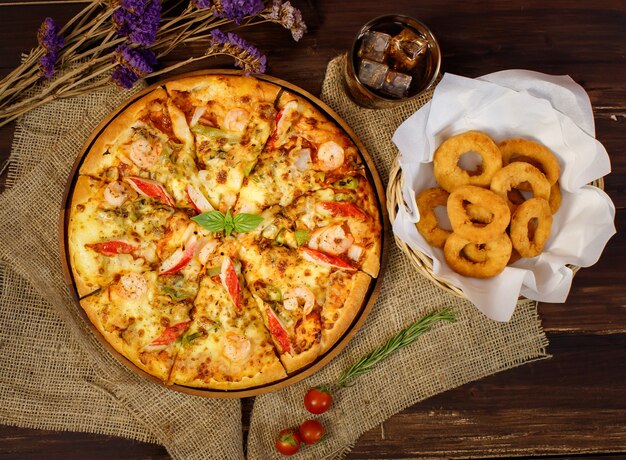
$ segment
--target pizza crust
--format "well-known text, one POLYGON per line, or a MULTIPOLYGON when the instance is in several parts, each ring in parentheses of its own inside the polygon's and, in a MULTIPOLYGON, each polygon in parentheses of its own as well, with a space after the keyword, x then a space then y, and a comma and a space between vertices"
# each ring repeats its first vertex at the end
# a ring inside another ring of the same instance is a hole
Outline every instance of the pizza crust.
POLYGON ((79 209, 79 205, 83 205, 95 196, 102 187, 102 182, 85 176, 79 176, 76 181, 72 197, 70 208, 68 230, 68 249, 72 273, 79 298, 86 296, 96 291, 99 287, 88 284, 84 276, 77 269, 76 257, 80 257, 81 252, 87 250, 78 246, 75 241, 75 234, 79 231, 75 226, 75 219, 79 209))
POLYGON ((166 82, 165 87, 167 92, 171 94, 176 91, 181 92, 194 92, 202 100, 208 101, 209 100, 228 98, 235 99, 254 94, 254 101, 274 103, 281 89, 278 85, 258 80, 253 77, 238 75, 206 75, 202 76, 189 77, 166 82))
POLYGON ((321 348, 321 352, 326 353, 343 335, 352 323, 362 306, 363 302, 366 297, 372 278, 368 275, 362 272, 356 272, 353 277, 352 286, 343 306, 340 311, 341 313, 338 320, 334 323, 332 329, 322 329, 321 348))
POLYGON ((274 363, 252 377, 244 377, 242 380, 233 382, 218 381, 213 379, 206 381, 190 378, 185 379, 183 373, 176 373, 175 366, 168 381, 169 384, 175 384, 197 388, 202 388, 220 390, 232 390, 245 389, 262 385, 268 383, 272 383, 287 377, 285 370, 281 364, 277 359, 274 363))
POLYGON ((321 353, 321 346, 319 342, 305 351, 295 356, 289 353, 285 353, 280 355, 281 360, 286 369, 287 373, 292 373, 310 364, 317 359, 317 358, 321 353))

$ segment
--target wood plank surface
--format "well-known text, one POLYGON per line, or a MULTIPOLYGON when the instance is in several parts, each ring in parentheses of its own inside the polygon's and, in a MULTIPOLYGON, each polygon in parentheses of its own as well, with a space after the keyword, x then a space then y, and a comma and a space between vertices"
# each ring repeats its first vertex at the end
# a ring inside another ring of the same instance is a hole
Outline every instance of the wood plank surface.
MULTIPOLYGON (((617 234, 609 243, 599 263, 578 273, 566 304, 540 304, 539 311, 550 340, 552 358, 492 376, 432 398, 391 417, 387 422, 362 436, 349 458, 489 458, 493 457, 544 458, 626 458, 626 235, 626 27, 626 0, 556 0, 460 2, 451 0, 335 1, 328 0, 295 2, 302 8, 310 30, 300 43, 293 43, 288 32, 270 26, 247 30, 243 35, 267 53, 270 74, 289 81, 319 95, 327 62, 348 48, 360 26, 377 15, 400 12, 419 19, 431 27, 442 47, 443 71, 474 77, 504 69, 521 68, 554 74, 568 74, 586 89, 594 109, 597 137, 610 153, 613 172, 605 179, 605 189, 615 203, 617 234)), ((44 453, 50 458, 169 458, 163 447, 106 436, 37 430, 0 426, 0 458, 41 458, 44 453)), ((0 75, 6 74, 19 62, 20 54, 36 44, 35 33, 39 24, 47 15, 63 22, 83 6, 75 3, 63 4, 4 6, 0 3, 0 75)), ((0 168, 9 157, 13 126, 0 128, 0 168)), ((216 60, 180 69, 179 73, 205 67, 232 66, 229 60, 216 60)), ((201 51, 200 47, 186 47, 176 54, 177 60, 201 51)), ((244 400, 244 422, 248 421, 253 399, 244 400)), ((0 176, 0 190, 7 175, 0 176)))

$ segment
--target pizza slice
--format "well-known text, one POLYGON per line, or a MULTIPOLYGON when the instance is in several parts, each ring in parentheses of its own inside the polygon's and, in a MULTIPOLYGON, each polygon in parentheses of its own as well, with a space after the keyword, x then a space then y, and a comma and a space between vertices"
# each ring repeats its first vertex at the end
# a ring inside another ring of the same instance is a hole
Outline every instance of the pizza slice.
POLYGON ((156 254, 157 241, 165 235, 167 219, 174 214, 174 210, 160 201, 140 196, 133 190, 122 182, 107 183, 85 176, 79 176, 76 182, 70 210, 68 229, 68 249, 70 261, 79 298, 113 282, 116 275, 122 272, 144 272, 150 265, 159 263, 156 254))
POLYGON ((188 330, 182 338, 181 347, 172 370, 169 381, 176 384, 205 388, 229 390, 253 387, 285 378, 286 374, 274 350, 271 339, 258 312, 256 304, 251 295, 241 282, 240 264, 228 256, 223 256, 219 275, 203 277, 198 294, 194 303, 193 319, 188 330))
POLYGON ((265 324, 269 331, 283 363, 288 372, 293 372, 309 364, 333 345, 343 334, 360 308, 370 282, 369 276, 350 267, 336 265, 334 260, 327 260, 322 253, 306 248, 294 249, 268 244, 263 240, 255 241, 253 235, 249 235, 239 251, 245 280, 258 303, 265 324))
POLYGON ((264 220, 255 231, 257 235, 270 240, 275 245, 285 245, 293 248, 306 247, 323 253, 327 256, 340 259, 337 263, 362 270, 376 278, 380 267, 380 246, 381 226, 374 196, 366 179, 362 176, 354 175, 336 182, 336 187, 320 189, 303 195, 286 207, 274 206, 262 213, 264 220))
POLYGON ((257 212, 273 205, 286 206, 301 195, 316 190, 345 177, 350 177, 355 174, 364 175, 364 170, 356 147, 347 135, 310 103, 302 98, 286 91, 281 96, 278 104, 279 110, 274 130, 253 172, 244 182, 236 207, 237 212, 257 212))
POLYGON ((197 284, 185 283, 184 279, 175 280, 160 276, 154 271, 120 273, 111 285, 80 300, 80 304, 95 327, 113 348, 143 370, 166 382, 179 347, 177 340, 188 328, 191 323, 190 313, 197 290, 197 284), (174 285, 178 296, 171 294, 174 285), (188 294, 182 296, 183 291, 188 294))
POLYGON ((191 280, 197 280, 206 260, 219 244, 215 235, 206 231, 189 218, 196 211, 186 210, 176 210, 159 200, 142 196, 122 182, 105 183, 86 176, 79 176, 76 182, 68 224, 68 246, 70 261, 79 297, 111 284, 120 273, 153 270, 161 275, 182 274, 191 280))
POLYGON ((220 211, 224 212, 233 207, 243 182, 255 166, 259 155, 273 130, 276 114, 274 103, 280 87, 251 78, 216 75, 202 78, 192 77, 171 82, 165 85, 174 103, 183 114, 194 137, 200 178, 203 183, 209 199, 220 211))
POLYGON ((135 102, 107 126, 91 147, 80 168, 79 173, 109 182, 118 181, 126 183, 142 195, 157 199, 171 206, 187 207, 191 205, 188 191, 189 185, 201 191, 195 159, 194 139, 183 114, 171 101, 162 87, 135 102))

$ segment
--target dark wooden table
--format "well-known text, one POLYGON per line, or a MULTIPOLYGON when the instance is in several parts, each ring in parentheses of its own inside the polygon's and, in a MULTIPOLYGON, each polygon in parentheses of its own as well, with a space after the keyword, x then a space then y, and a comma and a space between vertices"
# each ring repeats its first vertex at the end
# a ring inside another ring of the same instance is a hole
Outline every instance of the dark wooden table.
MULTIPOLYGON (((566 304, 540 304, 539 311, 550 341, 549 351, 554 358, 508 371, 452 390, 409 408, 362 436, 349 458, 404 458, 420 456, 439 458, 489 457, 594 458, 626 458, 626 201, 626 0, 563 0, 501 1, 399 0, 384 2, 379 0, 335 1, 325 0, 301 4, 311 30, 298 45, 291 41, 287 32, 275 27, 261 27, 244 34, 267 53, 270 74, 290 81, 315 94, 319 94, 327 62, 348 48, 358 28, 372 18, 385 13, 402 13, 418 18, 430 26, 441 43, 444 71, 471 77, 505 69, 520 68, 553 74, 568 74, 588 91, 594 109, 597 137, 610 153, 613 171, 606 179, 605 188, 617 207, 616 223, 619 233, 611 239, 599 263, 578 273, 566 304)), ((106 436, 24 429, 0 425, 0 458, 39 458, 43 455, 58 458, 169 458, 163 447, 106 436)), ((0 5, 0 74, 4 75, 19 62, 20 53, 35 44, 35 31, 46 15, 64 21, 81 8, 82 4, 0 5)), ((13 126, 0 129, 0 166, 9 156, 13 126)), ((246 428, 253 400, 244 400, 244 424, 246 428)), ((181 58, 197 50, 185 49, 179 54, 181 58)))

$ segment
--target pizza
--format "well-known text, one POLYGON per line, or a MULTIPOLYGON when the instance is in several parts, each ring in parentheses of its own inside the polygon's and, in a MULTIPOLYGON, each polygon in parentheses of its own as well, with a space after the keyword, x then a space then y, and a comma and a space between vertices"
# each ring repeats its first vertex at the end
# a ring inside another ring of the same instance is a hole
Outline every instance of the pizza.
POLYGON ((382 228, 377 196, 357 147, 345 132, 307 99, 278 85, 243 75, 207 75, 181 78, 161 85, 119 112, 98 135, 82 159, 70 196, 67 223, 67 255, 80 304, 92 324, 112 347, 140 369, 166 383, 206 389, 229 390, 249 388, 281 380, 316 361, 338 342, 357 316, 380 269, 382 228))

